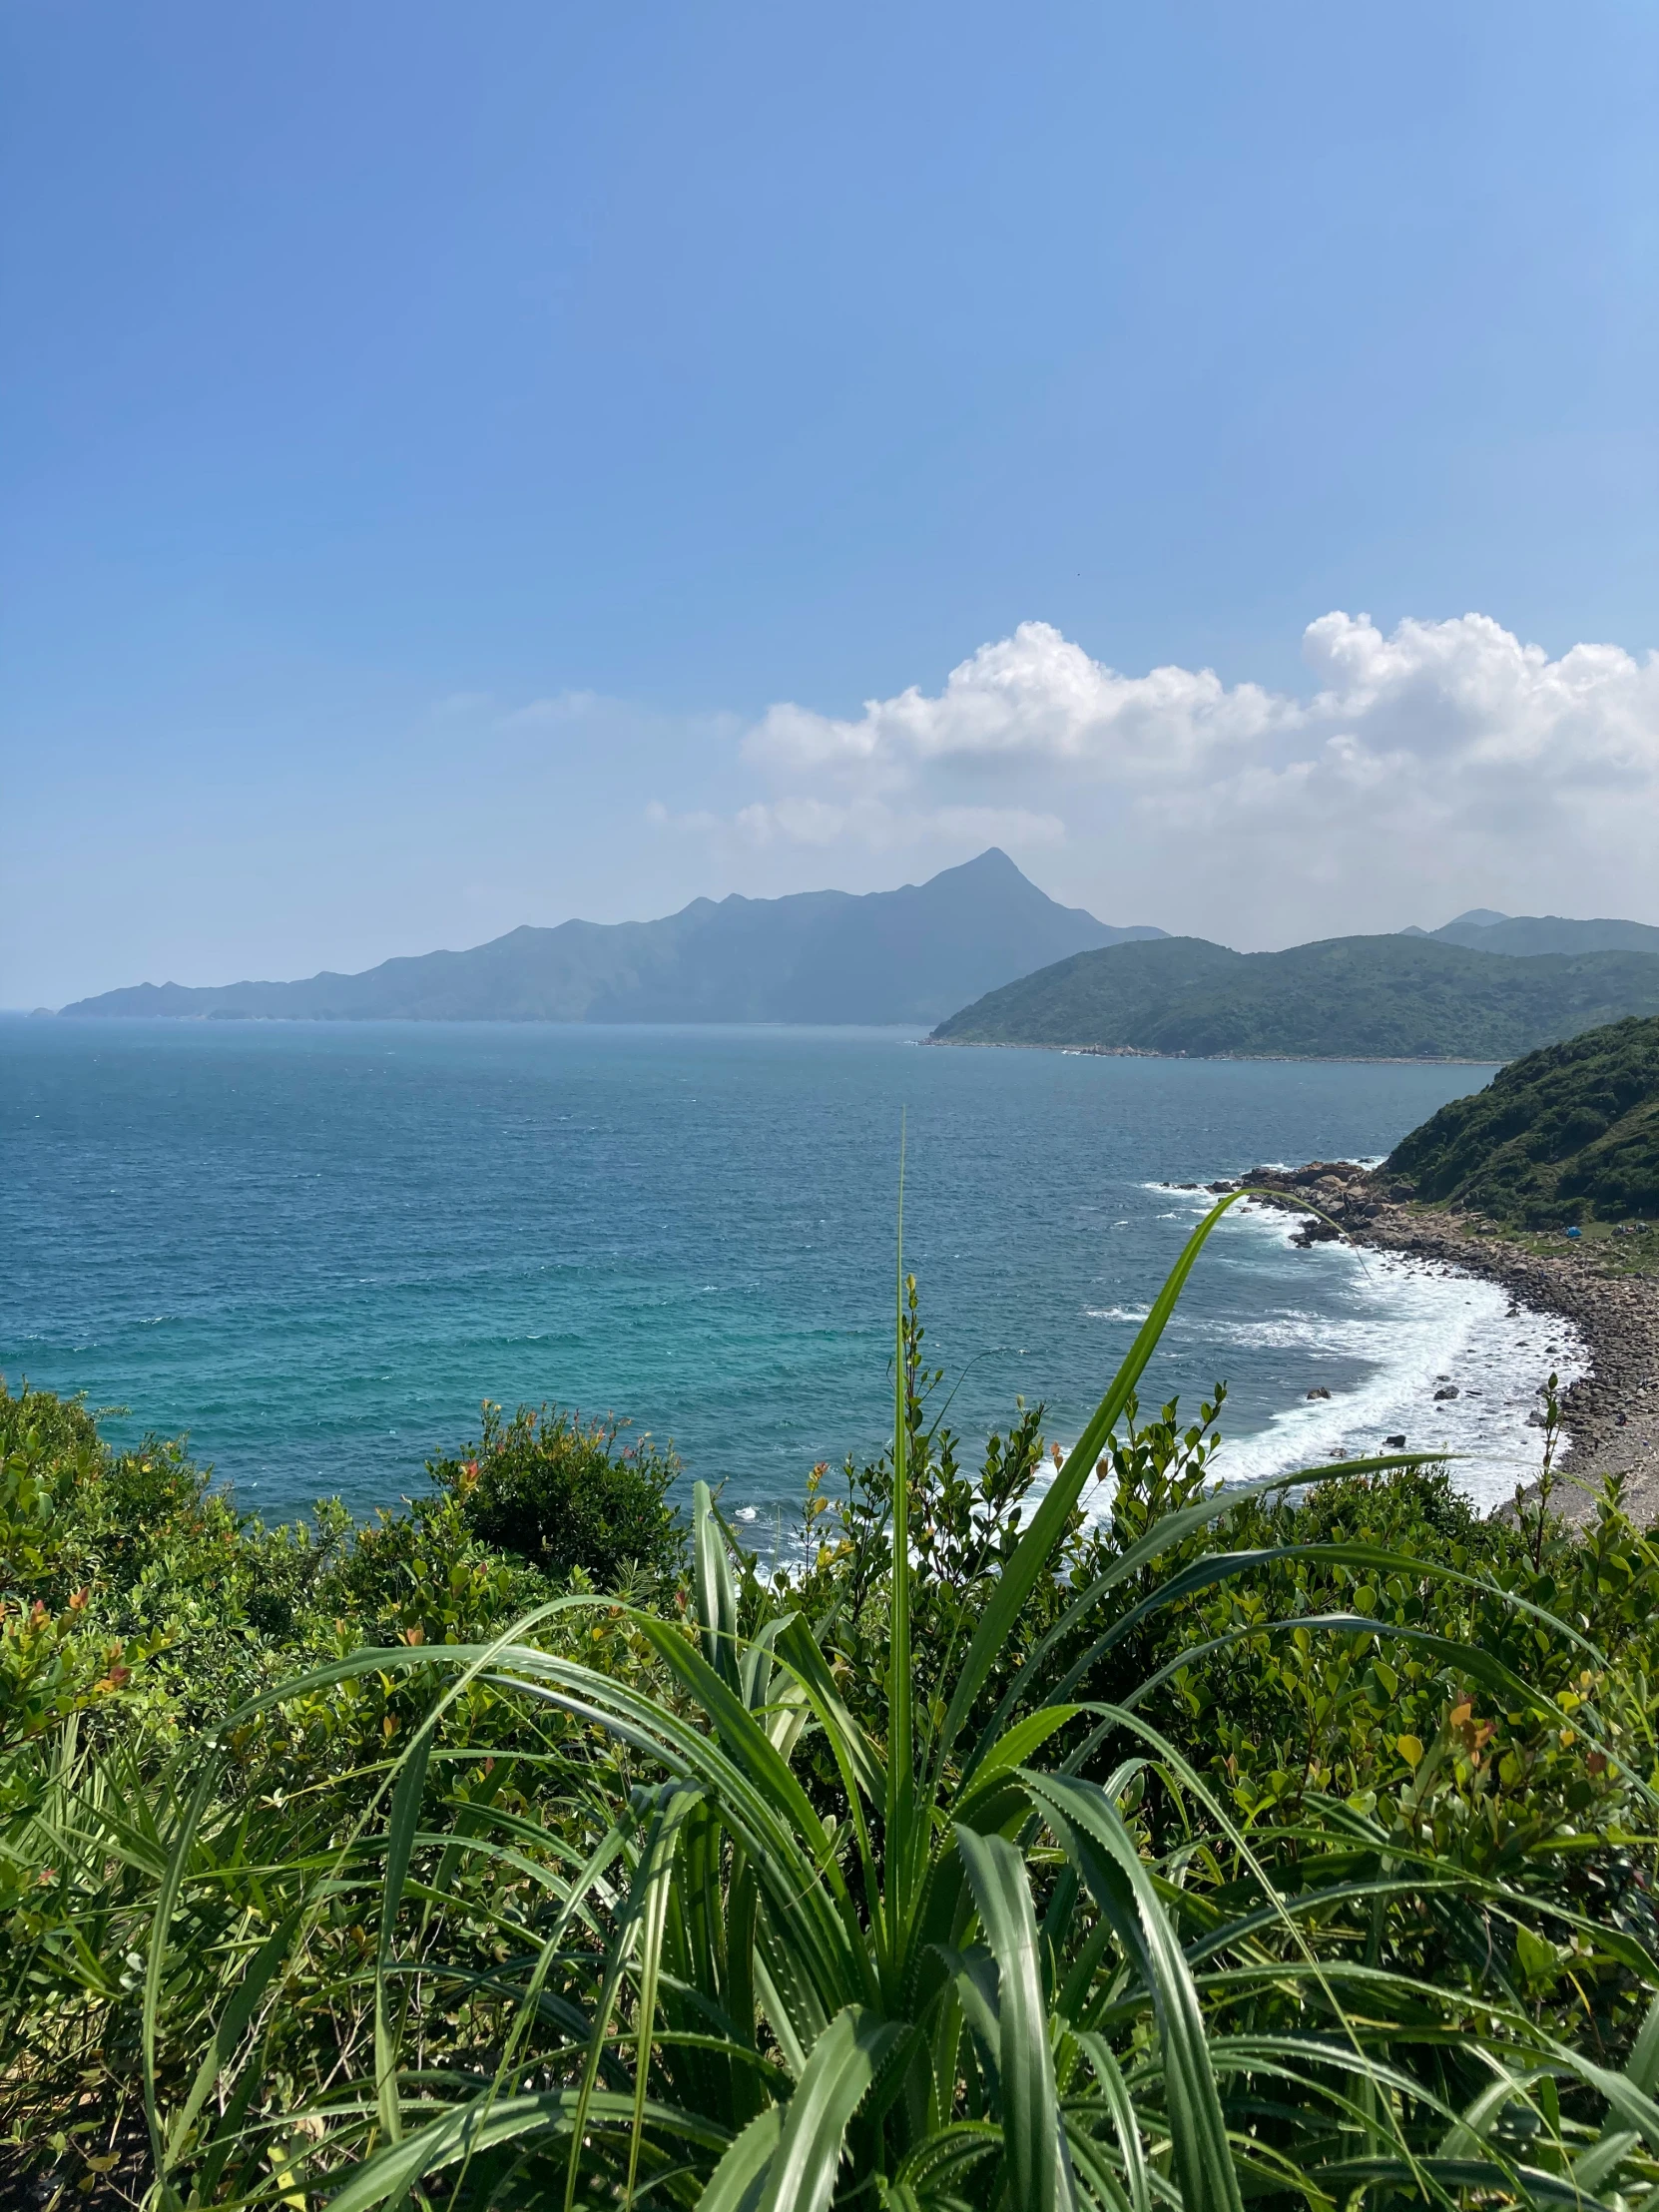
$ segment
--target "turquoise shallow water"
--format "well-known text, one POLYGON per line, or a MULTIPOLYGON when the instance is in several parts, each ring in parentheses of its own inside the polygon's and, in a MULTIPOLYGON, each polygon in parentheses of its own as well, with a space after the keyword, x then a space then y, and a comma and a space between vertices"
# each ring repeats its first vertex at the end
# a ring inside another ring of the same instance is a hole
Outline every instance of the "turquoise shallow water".
MULTIPOLYGON (((1176 1252, 1198 1202, 1160 1185, 1236 1172, 1259 1160, 1378 1155, 1442 1101, 1488 1079, 1474 1068, 1115 1060, 1026 1052, 927 1049, 890 1031, 516 1026, 106 1023, 0 1019, 0 1372, 130 1408, 114 1432, 183 1431, 263 1512, 285 1512, 335 1489, 361 1510, 417 1486, 423 1456, 474 1433, 478 1399, 560 1399, 673 1437, 691 1471, 729 1482, 733 1504, 794 1505, 813 1460, 878 1446, 885 1432, 894 1203, 901 1110, 909 1116, 905 1251, 920 1281, 931 1352, 962 1382, 952 1415, 968 1434, 1005 1415, 1016 1392, 1048 1400, 1054 1434, 1076 1432, 1176 1252)), ((1228 1377, 1237 1467, 1252 1472, 1320 1435, 1363 1441, 1412 1407, 1444 1360, 1484 1361, 1513 1401, 1526 1362, 1497 1301, 1333 1251, 1291 1252, 1282 1225, 1258 1216, 1217 1238, 1151 1380, 1159 1396, 1228 1377), (1306 1407, 1314 1382, 1334 1389, 1331 1406, 1306 1407)))

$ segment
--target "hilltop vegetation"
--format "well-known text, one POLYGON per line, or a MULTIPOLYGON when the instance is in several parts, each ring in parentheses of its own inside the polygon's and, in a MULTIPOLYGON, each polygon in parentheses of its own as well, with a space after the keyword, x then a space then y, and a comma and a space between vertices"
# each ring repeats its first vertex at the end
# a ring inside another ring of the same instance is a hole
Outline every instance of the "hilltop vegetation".
POLYGON ((1538 1228, 1585 1222, 1659 1217, 1659 1019, 1630 1018, 1527 1055, 1506 1066, 1482 1092, 1449 1103, 1401 1142, 1383 1171, 1408 1182, 1419 1198, 1477 1210, 1505 1224, 1538 1228))
POLYGON ((764 1573, 699 1486, 689 1527, 668 1524, 665 1464, 623 1465, 613 1434, 527 1413, 435 1466, 439 1494, 357 1530, 333 1507, 310 1532, 262 1530, 168 1445, 112 1454, 83 1409, 38 1391, 0 1397, 0 2193, 9 2202, 521 2212, 558 2203, 759 2212, 1281 2212, 1376 2203, 1651 2209, 1659 2195, 1658 1794, 1648 1684, 1659 1669, 1659 1553, 1608 1488, 1582 1541, 1535 1503, 1481 1523, 1438 1471, 1391 1457, 1306 1471, 1293 1495, 1215 1487, 1220 1401, 1142 1419, 1134 1393, 1185 1278, 1229 1199, 1203 1222, 1073 1450, 1049 1452, 1033 1406, 966 1462, 935 1395, 911 1289, 896 1318, 893 1442, 877 1462, 808 1477, 800 1546, 764 1573), (650 1561, 583 1561, 568 1541, 621 1486, 650 1561))
POLYGON ((1241 954, 1197 938, 1169 938, 1081 953, 999 989, 953 1015, 933 1032, 938 1041, 1122 1049, 1193 1056, 1505 1059, 1628 1014, 1659 1014, 1659 955, 1620 951, 1500 958, 1417 936, 1342 937, 1274 953, 1241 954))

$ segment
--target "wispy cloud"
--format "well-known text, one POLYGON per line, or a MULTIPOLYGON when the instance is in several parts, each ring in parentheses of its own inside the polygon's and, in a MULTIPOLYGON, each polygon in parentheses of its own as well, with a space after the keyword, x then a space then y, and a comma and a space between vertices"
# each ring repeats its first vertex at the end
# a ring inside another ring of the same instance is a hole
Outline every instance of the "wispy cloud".
POLYGON ((995 842, 1037 846, 1063 842, 1065 827, 1057 816, 1018 807, 948 805, 925 809, 900 809, 873 798, 842 803, 808 794, 749 804, 733 818, 733 827, 748 843, 759 846, 793 842, 821 848, 855 840, 878 852, 935 840, 978 847, 995 842))
POLYGON ((558 694, 536 699, 503 715, 500 726, 510 730, 545 728, 553 729, 585 722, 610 714, 627 714, 626 704, 587 690, 569 690, 558 694))

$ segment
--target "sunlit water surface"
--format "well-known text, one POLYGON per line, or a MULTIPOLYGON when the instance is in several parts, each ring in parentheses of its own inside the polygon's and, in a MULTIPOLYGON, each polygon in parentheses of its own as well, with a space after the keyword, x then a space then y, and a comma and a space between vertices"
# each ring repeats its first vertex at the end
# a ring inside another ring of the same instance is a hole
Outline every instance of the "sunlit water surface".
MULTIPOLYGON (((1379 1156, 1442 1102, 1489 1079, 1479 1067, 1156 1061, 925 1047, 898 1031, 386 1024, 133 1023, 0 1018, 0 1373, 130 1409, 109 1422, 114 1436, 181 1431, 268 1516, 336 1490, 361 1511, 419 1487, 423 1457, 475 1434, 478 1400, 560 1400, 673 1438, 686 1463, 766 1523, 795 1507, 813 1461, 878 1449, 886 1432, 900 1116, 907 1118, 905 1256, 920 1281, 930 1353, 958 1386, 951 1421, 968 1437, 1007 1417, 1017 1393, 1047 1402, 1052 1435, 1077 1433, 1205 1201, 1173 1187, 1272 1161, 1379 1156)), ((1234 1214, 1213 1240, 1146 1383, 1150 1399, 1229 1382, 1224 1466, 1240 1479, 1395 1433, 1468 1451, 1459 1478, 1485 1501, 1506 1495, 1536 1456, 1525 1417, 1544 1372, 1577 1373, 1583 1350, 1562 1324, 1521 1313, 1493 1286, 1330 1245, 1294 1250, 1283 1217, 1234 1214)))

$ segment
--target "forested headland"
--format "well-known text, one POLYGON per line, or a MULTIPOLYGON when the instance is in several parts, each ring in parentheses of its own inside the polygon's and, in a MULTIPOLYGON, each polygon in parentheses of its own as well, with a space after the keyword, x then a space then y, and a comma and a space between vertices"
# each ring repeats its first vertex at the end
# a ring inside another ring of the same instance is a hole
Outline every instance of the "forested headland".
POLYGON ((1630 1018, 1528 1055, 1501 1070, 1486 1089, 1447 1104, 1395 1148, 1384 1169, 1424 1200, 1478 1211, 1498 1222, 1528 1227, 1659 1218, 1659 1019, 1630 1018))
POLYGON ((1164 938, 1080 952, 990 993, 939 1023, 932 1036, 941 1043, 1041 1046, 1192 1056, 1504 1060, 1622 1017, 1659 1015, 1659 954, 1642 950, 1509 955, 1405 934, 1337 938, 1277 952, 1245 954, 1196 938, 1164 938))

